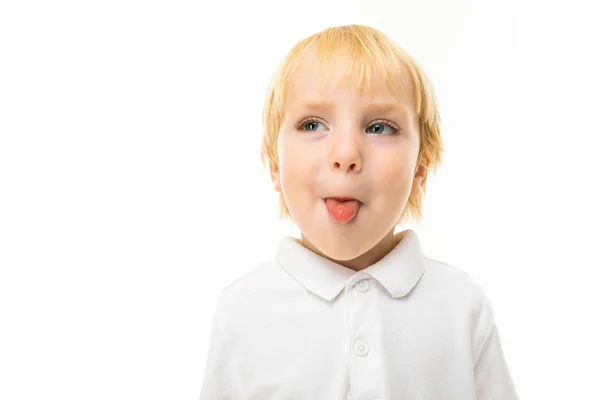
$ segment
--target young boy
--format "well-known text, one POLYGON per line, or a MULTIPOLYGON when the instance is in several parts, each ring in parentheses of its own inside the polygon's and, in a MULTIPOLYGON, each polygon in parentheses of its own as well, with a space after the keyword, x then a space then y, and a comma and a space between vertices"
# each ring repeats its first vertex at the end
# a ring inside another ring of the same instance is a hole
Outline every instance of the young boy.
POLYGON ((490 302, 478 284, 458 268, 423 256, 417 234, 409 229, 394 234, 395 228, 410 217, 421 218, 421 206, 428 172, 438 166, 443 151, 436 100, 430 81, 414 60, 379 30, 361 25, 331 27, 298 43, 282 61, 269 88, 264 111, 263 162, 267 161, 275 190, 280 193, 281 217, 292 219, 301 229, 301 239, 282 236, 273 260, 263 263, 220 291, 212 325, 212 333, 200 398, 204 400, 247 399, 282 399, 507 400, 518 398, 504 357, 490 302))

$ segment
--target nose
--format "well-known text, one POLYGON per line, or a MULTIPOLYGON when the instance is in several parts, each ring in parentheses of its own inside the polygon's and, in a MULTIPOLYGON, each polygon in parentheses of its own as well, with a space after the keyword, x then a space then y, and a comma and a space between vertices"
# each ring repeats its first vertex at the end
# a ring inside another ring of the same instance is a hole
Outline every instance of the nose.
POLYGON ((332 169, 334 170, 349 171, 353 171, 358 172, 356 171, 360 168, 356 165, 358 164, 357 162, 347 163, 342 162, 334 161, 332 165, 332 169))
POLYGON ((338 135, 338 137, 334 139, 331 151, 330 163, 330 167, 333 171, 350 172, 358 173, 362 167, 362 162, 359 142, 360 138, 348 137, 340 137, 344 135, 338 135))

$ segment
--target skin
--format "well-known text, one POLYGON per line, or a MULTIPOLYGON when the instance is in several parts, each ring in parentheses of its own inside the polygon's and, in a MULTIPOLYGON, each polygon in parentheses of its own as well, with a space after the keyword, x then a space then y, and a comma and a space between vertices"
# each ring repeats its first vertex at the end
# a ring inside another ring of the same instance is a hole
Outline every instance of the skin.
POLYGON ((286 100, 286 112, 279 131, 278 142, 279 165, 270 164, 271 177, 275 190, 282 193, 292 217, 302 233, 299 243, 315 253, 352 270, 359 271, 379 261, 397 245, 406 231, 394 234, 395 225, 406 205, 409 197, 422 191, 427 177, 427 169, 417 163, 420 140, 418 123, 412 93, 414 88, 409 78, 399 94, 392 94, 381 81, 373 80, 374 97, 362 96, 354 88, 344 85, 338 68, 332 70, 331 78, 319 80, 316 76, 313 57, 305 57, 292 78, 286 100), (330 218, 323 197, 344 196, 357 198, 363 203, 357 215, 348 224, 340 224, 330 218), (392 103, 396 106, 387 112, 371 107, 378 102, 392 103), (329 102, 331 107, 306 108, 304 102, 329 102), (391 120, 401 131, 395 136, 394 130, 379 119, 391 120), (318 119, 303 122, 308 116, 318 119))

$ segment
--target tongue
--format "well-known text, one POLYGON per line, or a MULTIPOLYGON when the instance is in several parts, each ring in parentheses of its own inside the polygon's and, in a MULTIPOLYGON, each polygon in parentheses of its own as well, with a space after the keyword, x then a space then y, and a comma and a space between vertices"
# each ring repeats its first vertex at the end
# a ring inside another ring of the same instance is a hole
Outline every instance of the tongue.
POLYGON ((340 201, 333 199, 329 198, 325 200, 328 211, 330 215, 335 221, 345 223, 349 221, 357 214, 359 206, 358 202, 355 200, 344 201, 340 201))

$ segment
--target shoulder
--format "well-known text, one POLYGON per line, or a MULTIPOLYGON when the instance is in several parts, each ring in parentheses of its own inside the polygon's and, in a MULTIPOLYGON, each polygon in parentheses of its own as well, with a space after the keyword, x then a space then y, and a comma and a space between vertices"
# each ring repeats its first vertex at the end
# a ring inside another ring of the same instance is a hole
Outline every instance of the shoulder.
POLYGON ((468 324, 467 328, 471 335, 474 355, 479 353, 495 325, 493 308, 489 298, 481 284, 459 267, 437 260, 425 257, 426 266, 426 281, 429 288, 440 294, 446 311, 464 317, 464 321, 468 324))
POLYGON ((274 316, 285 314, 280 311, 285 308, 294 297, 294 293, 299 293, 298 285, 294 284, 292 279, 275 260, 264 261, 223 287, 218 294, 215 311, 215 317, 218 321, 223 340, 234 349, 236 344, 250 337, 256 337, 264 325, 264 321, 274 316))
POLYGON ((275 260, 267 260, 260 263, 225 286, 220 290, 217 300, 217 307, 220 312, 236 311, 242 313, 246 311, 252 311, 272 301, 272 297, 277 294, 280 290, 290 284, 290 277, 279 265, 275 260))
POLYGON ((447 296, 458 301, 466 302, 473 307, 481 309, 490 305, 489 300, 482 286, 470 275, 462 269, 454 265, 427 257, 424 257, 425 263, 425 274, 428 284, 447 296))

